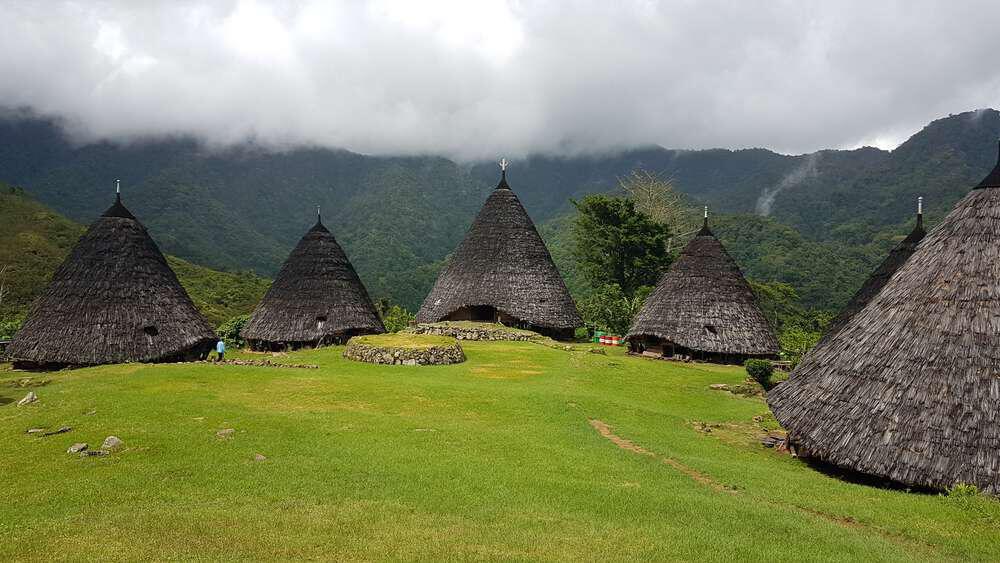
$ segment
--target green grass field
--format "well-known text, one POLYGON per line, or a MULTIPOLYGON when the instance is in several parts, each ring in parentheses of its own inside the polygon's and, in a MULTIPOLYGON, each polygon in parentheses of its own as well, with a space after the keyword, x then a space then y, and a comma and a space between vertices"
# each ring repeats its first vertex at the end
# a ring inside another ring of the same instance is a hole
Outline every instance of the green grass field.
POLYGON ((340 347, 291 354, 273 360, 320 365, 320 370, 201 364, 111 366, 46 374, 0 373, 5 382, 30 375, 50 383, 34 388, 41 401, 25 408, 15 404, 28 390, 5 384, 0 390, 0 464, 4 501, 0 506, 0 560, 70 559, 423 559, 799 561, 923 561, 1000 559, 1000 503, 992 499, 908 493, 848 483, 815 471, 801 461, 758 445, 762 425, 752 419, 769 411, 761 399, 708 390, 709 383, 738 383, 744 378, 739 368, 679 364, 624 357, 619 349, 604 355, 559 350, 532 343, 463 343, 469 361, 442 367, 382 366, 344 361, 340 347), (75 441, 97 446, 112 433, 125 441, 125 449, 108 457, 82 459, 64 452, 75 441), (26 428, 72 426, 70 433, 41 438, 25 435, 26 428), (236 429, 231 439, 215 436, 223 428, 236 429))

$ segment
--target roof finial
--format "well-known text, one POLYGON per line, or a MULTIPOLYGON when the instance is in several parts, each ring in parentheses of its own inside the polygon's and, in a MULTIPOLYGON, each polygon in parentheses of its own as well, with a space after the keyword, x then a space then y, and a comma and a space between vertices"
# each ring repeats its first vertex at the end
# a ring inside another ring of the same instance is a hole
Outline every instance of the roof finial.
POLYGON ((917 216, 915 230, 923 230, 923 197, 919 195, 918 199, 918 203, 917 216))
POLYGON ((116 194, 120 194, 120 179, 117 179, 115 180, 116 184, 116 194))
POLYGON ((497 187, 500 188, 509 188, 506 179, 506 170, 509 165, 509 161, 505 158, 501 158, 499 162, 499 166, 501 170, 501 178, 500 182, 497 187))
POLYGON ((321 209, 320 205, 317 205, 316 208, 317 216, 317 220, 318 222, 321 221, 321 209))

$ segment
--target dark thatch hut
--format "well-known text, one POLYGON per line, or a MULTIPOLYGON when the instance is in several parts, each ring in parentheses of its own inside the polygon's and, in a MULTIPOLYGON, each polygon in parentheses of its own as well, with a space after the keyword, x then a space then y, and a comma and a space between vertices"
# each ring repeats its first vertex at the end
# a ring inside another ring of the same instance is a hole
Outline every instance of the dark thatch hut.
POLYGON ((213 329, 196 308, 144 227, 122 204, 118 195, 114 204, 94 222, 54 274, 50 283, 33 305, 24 324, 11 343, 8 352, 16 367, 46 369, 111 363, 179 361, 205 358, 217 339, 213 329))
POLYGON ((709 228, 707 213, 701 229, 681 252, 678 258, 662 277, 636 317, 626 338, 631 351, 724 363, 741 363, 749 358, 775 358, 779 351, 779 346, 771 328, 756 301, 755 295, 736 264, 709 228))
POLYGON ((571 338, 582 321, 564 282, 535 226, 508 184, 503 170, 500 182, 488 198, 465 237, 444 268, 416 316, 418 322, 434 322, 446 320, 464 320, 496 322, 528 329, 557 338, 571 338))
POLYGON ((789 444, 801 454, 843 468, 916 487, 945 488, 958 483, 972 484, 994 495, 1000 491, 1000 303, 1000 161, 994 170, 937 225, 877 294, 837 332, 817 345, 802 361, 787 380, 769 392, 768 401, 776 417, 789 432, 789 444))
POLYGON ((907 261, 926 234, 923 224, 922 203, 922 198, 919 198, 916 224, 912 232, 893 248, 883 262, 879 265, 846 305, 830 323, 827 330, 827 336, 831 335, 841 328, 852 317, 865 307, 870 300, 877 294, 896 271, 907 261))
POLYGON ((384 326, 365 288, 345 253, 318 216, 317 223, 304 235, 283 265, 273 283, 242 330, 241 335, 253 350, 282 350, 342 343, 352 336, 385 332, 384 326))

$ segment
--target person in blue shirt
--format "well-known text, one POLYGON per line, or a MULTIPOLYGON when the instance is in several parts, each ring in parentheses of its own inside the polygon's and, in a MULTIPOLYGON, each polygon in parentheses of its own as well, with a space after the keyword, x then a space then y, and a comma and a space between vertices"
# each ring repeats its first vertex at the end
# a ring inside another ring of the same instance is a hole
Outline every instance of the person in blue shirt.
POLYGON ((224 359, 225 349, 225 345, 224 341, 220 339, 217 343, 216 349, 218 356, 217 361, 222 362, 224 359))

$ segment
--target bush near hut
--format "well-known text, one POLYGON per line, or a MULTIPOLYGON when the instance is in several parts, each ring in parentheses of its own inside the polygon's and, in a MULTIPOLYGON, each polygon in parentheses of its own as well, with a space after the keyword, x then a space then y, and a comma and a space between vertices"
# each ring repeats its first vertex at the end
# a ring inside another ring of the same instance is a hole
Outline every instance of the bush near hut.
POLYGON ((391 303, 387 298, 380 298, 374 304, 377 312, 382 321, 387 333, 395 333, 405 329, 414 321, 415 315, 401 305, 391 303))
POLYGON ((225 342, 227 348, 243 348, 246 344, 245 340, 241 337, 240 333, 250 318, 250 314, 244 314, 232 318, 219 326, 216 331, 221 339, 225 342))
POLYGON ((20 328, 23 321, 21 318, 0 321, 0 340, 10 340, 20 328))
POLYGON ((749 377, 758 383, 766 390, 770 388, 774 369, 771 361, 760 359, 749 359, 743 364, 749 377))

